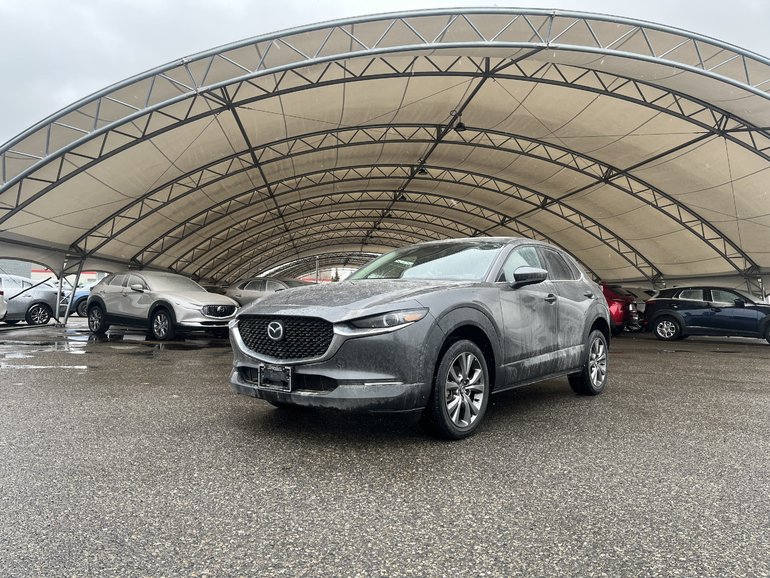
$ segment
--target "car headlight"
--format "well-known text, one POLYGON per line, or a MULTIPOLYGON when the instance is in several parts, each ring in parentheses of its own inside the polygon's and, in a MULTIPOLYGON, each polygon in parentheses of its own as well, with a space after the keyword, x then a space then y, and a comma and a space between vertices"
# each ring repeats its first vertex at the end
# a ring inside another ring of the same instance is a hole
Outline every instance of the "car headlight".
POLYGON ((416 309, 394 311, 372 316, 356 319, 349 322, 353 327, 360 329, 393 329, 413 323, 422 319, 428 314, 428 308, 416 309))
POLYGON ((186 302, 174 301, 174 305, 181 307, 181 308, 193 311, 199 311, 201 310, 201 306, 186 302))

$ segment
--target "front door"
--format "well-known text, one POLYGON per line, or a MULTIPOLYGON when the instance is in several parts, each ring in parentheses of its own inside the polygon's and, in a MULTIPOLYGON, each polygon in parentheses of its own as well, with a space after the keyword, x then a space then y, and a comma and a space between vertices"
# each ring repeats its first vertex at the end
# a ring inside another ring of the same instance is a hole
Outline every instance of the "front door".
POLYGON ((764 318, 764 314, 748 303, 743 306, 736 306, 735 300, 741 300, 745 302, 745 298, 739 294, 728 290, 718 289, 711 289, 710 311, 704 315, 706 327, 712 329, 715 333, 757 335, 759 334, 759 321, 764 318))
POLYGON ((514 289, 511 285, 514 281, 513 273, 520 265, 545 269, 534 246, 521 246, 513 250, 506 260, 499 277, 501 306, 503 319, 504 362, 506 381, 508 385, 527 381, 551 372, 555 353, 558 347, 558 307, 555 291, 550 281, 514 289))

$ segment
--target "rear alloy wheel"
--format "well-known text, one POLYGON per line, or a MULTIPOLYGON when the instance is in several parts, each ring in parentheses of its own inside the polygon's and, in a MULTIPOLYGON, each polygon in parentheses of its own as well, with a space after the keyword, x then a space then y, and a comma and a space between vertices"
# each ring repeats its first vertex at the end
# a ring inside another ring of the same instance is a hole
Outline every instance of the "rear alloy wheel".
POLYGON ((675 318, 668 316, 664 316, 655 321, 653 329, 655 335, 658 339, 666 341, 671 341, 679 339, 682 333, 681 327, 679 323, 675 318))
POLYGON ((605 336, 600 330, 593 330, 589 336, 587 356, 581 372, 577 374, 568 375, 569 383, 573 391, 581 395, 597 395, 603 392, 607 385, 608 357, 607 341, 605 336))
POLYGON ((25 316, 26 322, 30 325, 46 325, 50 320, 52 315, 51 311, 46 305, 40 304, 35 304, 29 308, 25 316))
POLYGON ((175 336, 175 330, 172 317, 166 309, 158 309, 153 315, 151 321, 151 332, 154 339, 160 341, 172 340, 175 336))
POLYGON ((487 408, 489 395, 489 377, 487 365, 483 352, 472 341, 462 340, 451 345, 442 357, 437 371, 432 394, 426 411, 435 432, 441 436, 451 439, 460 439, 473 434, 482 421, 487 408))
POLYGON ((100 305, 94 305, 87 311, 89 331, 96 335, 103 335, 109 328, 109 324, 106 320, 103 309, 100 305))

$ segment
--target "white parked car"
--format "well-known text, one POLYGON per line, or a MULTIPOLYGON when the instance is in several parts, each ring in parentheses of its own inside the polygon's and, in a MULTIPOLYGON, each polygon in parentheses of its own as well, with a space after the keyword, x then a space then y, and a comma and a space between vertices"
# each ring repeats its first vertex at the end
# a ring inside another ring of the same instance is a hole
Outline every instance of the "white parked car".
POLYGON ((95 334, 104 334, 111 325, 130 326, 146 329, 157 340, 169 340, 174 338, 178 332, 205 331, 223 338, 228 334, 228 323, 235 315, 239 304, 225 296, 209 292, 189 278, 177 274, 152 271, 124 271, 108 275, 92 288, 87 303, 88 322, 90 331, 95 334))

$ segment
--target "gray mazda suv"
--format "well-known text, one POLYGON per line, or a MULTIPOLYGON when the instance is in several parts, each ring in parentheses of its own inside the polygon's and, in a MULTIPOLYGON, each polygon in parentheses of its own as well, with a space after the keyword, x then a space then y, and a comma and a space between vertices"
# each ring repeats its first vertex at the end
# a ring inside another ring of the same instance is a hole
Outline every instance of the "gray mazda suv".
POLYGON ((600 287, 588 278, 569 255, 549 245, 522 238, 472 238, 417 244, 381 256, 342 282, 299 288, 275 294, 242 309, 229 325, 235 360, 230 380, 234 391, 266 400, 276 406, 305 406, 376 412, 420 412, 436 433, 456 440, 474 433, 485 415, 490 394, 550 378, 565 376, 576 393, 596 396, 606 388, 610 324, 608 308, 600 287))

